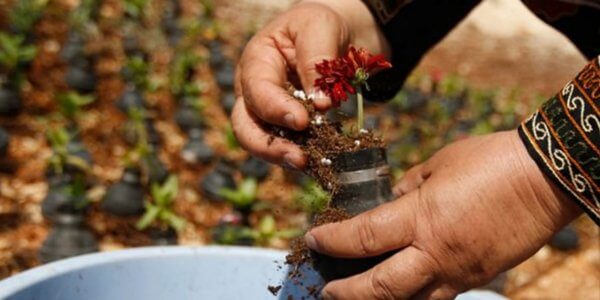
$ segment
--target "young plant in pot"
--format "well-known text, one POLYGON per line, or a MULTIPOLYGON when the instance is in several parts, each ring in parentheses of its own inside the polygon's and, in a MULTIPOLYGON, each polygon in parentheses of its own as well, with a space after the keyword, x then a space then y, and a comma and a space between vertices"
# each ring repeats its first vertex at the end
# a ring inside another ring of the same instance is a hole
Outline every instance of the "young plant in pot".
POLYGON ((256 202, 257 198, 257 192, 258 184, 256 179, 251 177, 245 179, 241 182, 237 188, 233 188, 223 187, 219 192, 219 196, 232 205, 234 209, 240 213, 242 217, 241 223, 244 225, 249 225, 249 216, 253 210, 253 206, 256 202))
POLYGON ((18 1, 11 3, 12 6, 10 10, 7 14, 9 26, 8 31, 14 34, 19 34, 24 36, 27 43, 32 45, 35 41, 35 32, 32 27, 37 23, 43 14, 46 7, 49 1, 47 0, 26 0, 24 1, 18 1))
POLYGON ((8 132, 4 128, 0 127, 0 158, 1 158, 5 157, 8 151, 8 148, 10 140, 10 136, 8 132))
POLYGON ((39 253, 40 260, 45 263, 69 257, 98 251, 98 244, 96 238, 87 227, 84 220, 88 202, 85 192, 86 186, 85 179, 78 175, 70 181, 57 185, 51 187, 48 195, 42 204, 42 211, 45 216, 51 223, 52 227, 46 239, 43 243, 39 253))
POLYGON ((257 158, 253 156, 251 156, 241 165, 240 170, 244 177, 250 177, 255 178, 259 181, 262 181, 268 176, 271 169, 271 165, 265 161, 257 158))
POLYGON ((134 216, 141 215, 144 211, 144 188, 142 184, 141 172, 139 168, 135 167, 126 167, 120 180, 108 188, 101 205, 104 211, 119 216, 134 216))
POLYGON ((181 152, 181 156, 187 163, 194 164, 200 163, 203 164, 207 164, 215 159, 215 154, 211 147, 204 142, 203 133, 202 129, 198 128, 194 128, 188 131, 188 141, 184 147, 181 152))
MULTIPOLYGON (((331 199, 326 210, 315 216, 314 222, 318 225, 324 222, 339 221, 371 209, 392 199, 390 173, 386 158, 386 151, 383 141, 364 128, 363 89, 369 89, 367 81, 374 72, 392 67, 381 55, 373 56, 364 49, 350 47, 343 57, 332 60, 325 60, 316 65, 316 70, 322 76, 315 81, 315 87, 324 92, 331 98, 334 107, 338 107, 341 102, 348 100, 348 94, 356 95, 357 103, 357 126, 344 132, 339 124, 330 123, 322 114, 316 111, 308 97, 297 97, 306 107, 312 120, 307 130, 300 133, 282 130, 275 127, 274 133, 298 143, 307 155, 307 172, 316 179, 323 188, 331 194, 331 199)), ((313 253, 312 258, 316 269, 328 280, 350 276, 365 271, 384 259, 387 255, 366 259, 347 259, 335 258, 313 253)), ((305 250, 298 256, 293 254, 288 257, 289 263, 305 262, 310 252, 305 250), (295 257, 302 259, 294 262, 295 257)))
POLYGON ((13 115, 19 111, 21 107, 20 88, 23 83, 26 79, 25 74, 28 65, 34 58, 36 54, 36 47, 24 44, 24 37, 20 35, 12 35, 0 32, 0 69, 2 73, 0 77, 0 116, 9 116, 13 115))
POLYGON ((177 244, 177 231, 182 230, 185 225, 185 220, 178 216, 173 210, 173 203, 178 193, 178 181, 176 176, 172 175, 162 184, 153 183, 151 189, 152 202, 147 201, 145 207, 145 212, 136 225, 139 230, 146 230, 156 245, 173 245, 177 244))
POLYGON ((205 175, 200 184, 200 189, 202 193, 208 200, 218 202, 223 202, 227 200, 222 197, 221 191, 224 189, 235 189, 236 185, 233 176, 235 170, 233 164, 224 159, 221 159, 216 166, 212 171, 205 175))

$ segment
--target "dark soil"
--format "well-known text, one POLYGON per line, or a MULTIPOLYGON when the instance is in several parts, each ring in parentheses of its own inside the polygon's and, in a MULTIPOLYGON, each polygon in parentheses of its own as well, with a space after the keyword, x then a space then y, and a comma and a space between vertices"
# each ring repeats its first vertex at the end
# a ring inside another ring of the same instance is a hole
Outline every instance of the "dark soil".
POLYGON ((328 191, 333 195, 339 190, 339 183, 336 177, 336 172, 331 161, 341 153, 358 151, 362 149, 386 147, 382 138, 374 135, 373 131, 359 131, 353 127, 349 132, 345 132, 341 123, 328 121, 323 113, 319 112, 315 109, 311 100, 304 100, 298 99, 298 101, 304 105, 308 112, 311 121, 309 126, 306 130, 299 132, 275 126, 271 127, 271 133, 273 137, 270 142, 277 136, 287 139, 299 145, 303 150, 308 159, 305 172, 316 180, 322 188, 328 191), (329 163, 323 163, 324 159, 329 161, 329 163))
MULTIPOLYGON (((290 242, 290 254, 287 255, 285 263, 296 267, 287 275, 291 278, 301 276, 298 270, 300 266, 306 263, 313 263, 313 259, 310 250, 305 243, 304 237, 298 237, 290 242)), ((315 216, 313 223, 311 228, 331 223, 339 222, 348 219, 352 216, 342 210, 335 208, 329 207, 315 216)))
POLYGON ((268 288, 269 292, 270 292, 275 296, 277 296, 278 292, 281 290, 282 286, 280 285, 276 286, 268 286, 268 288))

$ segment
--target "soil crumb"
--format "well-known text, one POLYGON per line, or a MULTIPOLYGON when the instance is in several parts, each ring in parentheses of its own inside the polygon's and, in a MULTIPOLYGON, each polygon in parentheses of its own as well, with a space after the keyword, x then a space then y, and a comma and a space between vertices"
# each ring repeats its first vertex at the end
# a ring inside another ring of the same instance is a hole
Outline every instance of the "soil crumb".
MULTIPOLYGON (((352 152, 368 148, 385 147, 383 139, 374 135, 372 131, 364 130, 357 131, 356 128, 345 132, 340 122, 332 122, 326 118, 325 114, 316 110, 313 104, 312 100, 295 98, 307 109, 309 115, 310 123, 307 129, 300 132, 276 126, 269 127, 271 135, 268 143, 272 143, 275 137, 280 137, 291 141, 301 147, 307 157, 307 164, 305 170, 307 174, 315 179, 323 189, 327 191, 333 196, 339 189, 339 182, 335 174, 337 173, 332 163, 339 154, 345 152, 352 152)), ((293 94, 292 90, 289 94, 293 94)))
POLYGON ((268 286, 268 288, 269 292, 273 294, 274 296, 278 296, 277 295, 281 289, 283 287, 280 285, 276 286, 268 286))

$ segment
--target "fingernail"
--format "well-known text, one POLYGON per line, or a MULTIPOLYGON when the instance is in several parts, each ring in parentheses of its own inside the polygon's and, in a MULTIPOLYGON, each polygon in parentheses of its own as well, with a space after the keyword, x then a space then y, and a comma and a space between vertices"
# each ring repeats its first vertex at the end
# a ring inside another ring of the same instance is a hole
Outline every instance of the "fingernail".
POLYGON ((283 160, 285 167, 298 170, 299 168, 297 165, 297 161, 299 161, 301 159, 297 154, 293 153, 288 153, 284 155, 283 160))
POLYGON ((304 237, 306 245, 311 249, 316 250, 318 250, 318 244, 316 240, 313 235, 309 232, 307 233, 306 233, 304 237))
POLYGON ((293 114, 291 113, 287 113, 284 117, 284 121, 287 126, 288 127, 294 129, 296 128, 295 118, 293 114))

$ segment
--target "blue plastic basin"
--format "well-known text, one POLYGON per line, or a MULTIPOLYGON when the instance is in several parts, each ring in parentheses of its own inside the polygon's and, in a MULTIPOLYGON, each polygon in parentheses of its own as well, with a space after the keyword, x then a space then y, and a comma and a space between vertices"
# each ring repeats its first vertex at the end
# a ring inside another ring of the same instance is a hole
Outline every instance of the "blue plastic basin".
MULTIPOLYGON (((38 267, 6 279, 0 282, 0 299, 25 299, 62 300, 83 299, 87 300, 102 299, 141 299, 145 300, 168 299, 287 299, 290 294, 296 300, 308 294, 305 287, 317 284, 321 281, 316 272, 304 269, 303 286, 287 281, 288 268, 283 263, 286 252, 265 249, 238 247, 175 247, 159 247, 139 248, 92 254, 67 259, 38 267), (269 292, 268 287, 282 285, 281 291, 275 296, 269 292)), ((470 292, 459 296, 461 300, 485 299, 490 300, 505 299, 494 294, 482 292, 470 292)))

